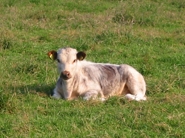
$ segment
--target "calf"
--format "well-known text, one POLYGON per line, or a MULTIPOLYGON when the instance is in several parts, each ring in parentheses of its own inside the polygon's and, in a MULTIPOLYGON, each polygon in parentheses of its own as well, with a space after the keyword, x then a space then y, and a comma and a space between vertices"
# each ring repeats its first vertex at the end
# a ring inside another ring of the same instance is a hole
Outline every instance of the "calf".
POLYGON ((124 95, 127 99, 139 101, 142 100, 146 100, 145 94, 146 90, 146 86, 145 81, 142 75, 132 67, 128 65, 124 64, 120 65, 110 64, 99 63, 95 63, 84 60, 87 55, 83 52, 79 52, 75 49, 71 48, 62 48, 57 51, 52 51, 48 52, 48 56, 52 59, 58 61, 58 68, 60 75, 57 82, 54 92, 53 97, 58 98, 62 98, 68 100, 75 99, 80 96, 85 100, 94 99, 98 98, 103 101, 104 100, 111 96, 118 95, 124 95))

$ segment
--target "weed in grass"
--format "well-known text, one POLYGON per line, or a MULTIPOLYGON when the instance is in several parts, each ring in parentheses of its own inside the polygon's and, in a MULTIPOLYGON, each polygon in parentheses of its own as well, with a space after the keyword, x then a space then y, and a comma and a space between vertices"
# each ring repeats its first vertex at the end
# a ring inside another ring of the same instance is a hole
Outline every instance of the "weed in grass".
POLYGON ((15 94, 11 95, 10 93, 8 94, 3 93, 3 91, 0 91, 0 115, 3 115, 5 113, 13 114, 15 111, 15 106, 13 101, 11 100, 14 98, 15 94))
POLYGON ((1 43, 0 41, 1 44, 0 45, 1 48, 5 50, 6 49, 11 49, 9 48, 13 45, 12 44, 9 40, 4 39, 4 41, 3 39, 1 43))
POLYGON ((114 15, 116 16, 114 18, 113 16, 113 20, 112 18, 113 22, 117 23, 126 24, 133 24, 134 20, 133 22, 134 18, 131 14, 127 13, 118 13, 114 15))
POLYGON ((1 90, 0 92, 0 111, 7 109, 6 108, 6 106, 8 102, 8 96, 4 95, 1 90))

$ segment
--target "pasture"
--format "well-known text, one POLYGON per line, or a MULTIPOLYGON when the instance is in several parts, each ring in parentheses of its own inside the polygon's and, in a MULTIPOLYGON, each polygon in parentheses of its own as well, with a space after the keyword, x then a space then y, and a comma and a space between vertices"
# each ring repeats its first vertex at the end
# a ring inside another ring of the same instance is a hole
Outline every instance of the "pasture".
POLYGON ((71 138, 135 138, 172 137, 178 138, 185 136, 185 72, 185 5, 184 0, 75 0, 1 0, 0 5, 0 94, 0 138, 18 137, 71 138), (54 99, 50 96, 52 91, 55 86, 58 75, 56 68, 56 63, 47 57, 47 52, 51 50, 55 50, 65 46, 69 46, 87 53, 86 60, 97 62, 119 64, 123 63, 131 65, 139 71, 145 78, 147 85, 147 101, 138 102, 134 101, 129 101, 121 97, 113 97, 104 102, 90 101, 84 101, 80 99, 76 101, 67 101, 54 99))

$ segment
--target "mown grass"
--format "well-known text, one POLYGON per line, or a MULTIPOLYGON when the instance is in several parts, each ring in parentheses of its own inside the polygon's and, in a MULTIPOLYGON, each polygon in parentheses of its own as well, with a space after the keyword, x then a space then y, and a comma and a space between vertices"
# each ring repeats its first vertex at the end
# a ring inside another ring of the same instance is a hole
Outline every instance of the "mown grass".
POLYGON ((185 41, 184 37, 185 31, 185 4, 183 0, 172 1, 172 0, 131 1, 93 0, 88 1, 84 0, 79 0, 75 1, 69 0, 27 0, 23 1, 17 0, 2 0, 0 4, 0 67, 0 137, 108 137, 177 137, 184 137, 185 133, 185 125, 184 121, 185 117, 184 103, 185 95, 185 41), (57 77, 57 73, 55 63, 47 58, 46 53, 50 50, 55 50, 64 46, 70 46, 87 52, 87 60, 98 62, 106 62, 119 64, 123 63, 130 64, 143 74, 147 83, 147 91, 148 101, 144 102, 131 102, 119 97, 113 97, 103 103, 92 101, 87 102, 82 100, 74 101, 68 101, 51 99, 50 94, 55 85, 57 77))

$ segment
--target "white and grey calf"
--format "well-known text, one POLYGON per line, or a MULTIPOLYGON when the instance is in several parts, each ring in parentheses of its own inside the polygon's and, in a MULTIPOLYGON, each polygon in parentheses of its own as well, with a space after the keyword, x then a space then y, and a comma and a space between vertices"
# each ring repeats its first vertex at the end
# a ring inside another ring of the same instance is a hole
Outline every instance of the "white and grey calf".
POLYGON ((84 60, 87 55, 83 52, 79 52, 75 49, 71 48, 62 48, 57 51, 52 51, 48 52, 48 56, 52 59, 58 61, 58 68, 60 75, 57 82, 54 92, 53 97, 58 98, 62 98, 67 100, 71 100, 75 99, 80 96, 86 100, 100 98, 98 99, 104 100, 111 96, 122 95, 129 99, 138 101, 142 100, 146 100, 145 91, 146 93, 146 84, 144 79, 142 75, 132 67, 128 65, 124 64, 118 65, 113 64, 95 63, 84 60))

